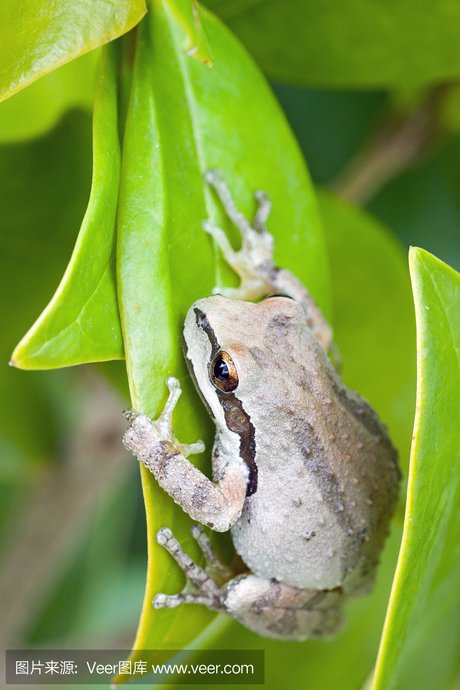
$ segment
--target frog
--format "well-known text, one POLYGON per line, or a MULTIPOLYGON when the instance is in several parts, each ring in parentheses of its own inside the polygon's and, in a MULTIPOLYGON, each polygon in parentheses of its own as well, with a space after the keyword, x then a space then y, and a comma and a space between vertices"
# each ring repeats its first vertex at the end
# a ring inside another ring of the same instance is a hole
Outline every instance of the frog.
POLYGON ((188 555, 167 525, 159 530, 156 537, 186 575, 186 587, 177 594, 157 593, 152 604, 157 609, 196 604, 227 615, 263 637, 295 641, 336 636, 344 624, 343 606, 350 598, 370 591, 398 497, 400 478, 397 453, 383 424, 369 403, 343 383, 338 370, 332 329, 309 290, 293 273, 274 264, 274 236, 266 229, 272 203, 266 193, 255 192, 256 210, 251 222, 238 208, 220 172, 209 169, 204 177, 225 213, 241 235, 241 248, 234 249, 223 229, 209 219, 202 224, 240 280, 238 287, 215 288, 212 295, 194 301, 186 315, 183 333, 183 351, 191 376, 216 429, 212 458, 212 480, 187 458, 205 450, 202 441, 184 445, 173 435, 172 414, 182 391, 177 377, 167 378, 168 400, 156 421, 132 409, 124 413, 130 424, 122 442, 154 476, 159 484, 195 522, 191 533, 203 552, 206 565, 202 567, 188 555), (233 571, 218 559, 206 528, 213 533, 229 532, 242 567, 233 571))

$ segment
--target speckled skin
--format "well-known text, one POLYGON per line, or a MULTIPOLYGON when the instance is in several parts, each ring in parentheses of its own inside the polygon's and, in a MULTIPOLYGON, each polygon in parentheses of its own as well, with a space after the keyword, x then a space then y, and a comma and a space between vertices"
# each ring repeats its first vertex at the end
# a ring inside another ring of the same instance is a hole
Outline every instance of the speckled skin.
POLYGON ((155 475, 160 484, 188 514, 217 532, 231 529, 234 545, 250 572, 220 584, 190 560, 168 529, 159 532, 158 539, 185 571, 194 591, 175 595, 157 595, 153 604, 158 607, 198 602, 228 614, 264 636, 298 640, 333 634, 340 625, 343 598, 369 589, 398 495, 399 475, 394 447, 372 408, 355 393, 346 388, 327 357, 332 332, 306 289, 291 273, 275 268, 272 261, 273 243, 263 224, 268 214, 266 196, 258 195, 259 211, 251 226, 236 210, 224 184, 214 172, 207 180, 215 187, 230 217, 242 231, 243 249, 234 253, 220 229, 208 224, 206 229, 215 237, 231 266, 242 276, 241 288, 197 301, 188 311, 184 329, 185 353, 192 376, 217 426, 213 455, 213 482, 208 479, 185 458, 203 447, 199 443, 184 447, 172 435, 171 414, 181 390, 176 379, 169 379, 170 400, 157 422, 131 412, 131 426, 123 441, 155 475), (229 354, 238 372, 237 389, 226 393, 215 386, 210 375, 213 360, 222 350, 229 354), (272 296, 256 304, 238 298, 245 295, 254 299, 271 292, 282 292, 288 296, 272 296))
MULTIPOLYGON (((274 297, 256 304, 215 296, 196 302, 186 319, 185 338, 187 343, 202 336, 196 333, 195 309, 205 313, 220 348, 230 353, 239 373, 239 384, 236 393, 255 430, 255 463, 257 467, 257 491, 245 499, 241 515, 232 528, 234 546, 252 572, 262 577, 273 578, 297 588, 328 589, 341 587, 347 592, 363 586, 372 574, 388 528, 388 523, 397 494, 398 480, 394 451, 384 430, 370 406, 346 388, 332 367, 324 351, 305 324, 304 311, 298 303, 283 297, 274 297)), ((211 357, 211 346, 207 353, 203 342, 202 359, 193 363, 195 375, 221 431, 215 454, 214 476, 221 477, 226 460, 222 435, 235 434, 226 429, 220 401, 224 394, 211 390, 206 366, 211 357), (203 371, 208 379, 200 381, 203 371)))

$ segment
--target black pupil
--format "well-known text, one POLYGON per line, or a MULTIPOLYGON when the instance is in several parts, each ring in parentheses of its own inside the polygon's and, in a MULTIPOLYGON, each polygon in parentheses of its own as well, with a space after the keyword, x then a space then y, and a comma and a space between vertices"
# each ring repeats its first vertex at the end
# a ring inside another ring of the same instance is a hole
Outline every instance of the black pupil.
POLYGON ((214 364, 214 374, 216 378, 222 381, 229 381, 229 371, 227 363, 220 357, 214 364))

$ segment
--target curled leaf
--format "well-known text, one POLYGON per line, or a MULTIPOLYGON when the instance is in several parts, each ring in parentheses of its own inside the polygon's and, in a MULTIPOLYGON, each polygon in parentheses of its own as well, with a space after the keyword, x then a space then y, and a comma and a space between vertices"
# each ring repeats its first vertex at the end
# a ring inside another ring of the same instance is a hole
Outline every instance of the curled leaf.
POLYGON ((96 93, 93 126, 93 176, 91 193, 88 206, 72 257, 55 295, 39 318, 17 346, 11 358, 11 364, 24 369, 48 369, 89 362, 124 358, 116 294, 114 254, 115 250, 115 222, 118 194, 120 159, 118 132, 116 71, 117 63, 117 51, 115 46, 108 46, 103 52, 96 93))
POLYGON ((417 403, 409 478, 407 507, 402 544, 383 635, 373 686, 374 690, 411 687, 426 690, 451 687, 450 682, 459 669, 460 621, 460 568, 458 555, 460 551, 460 434, 459 411, 460 389, 460 274, 424 250, 416 248, 410 252, 410 265, 416 311, 417 333, 417 366, 418 370, 417 403))
MULTIPOLYGON (((180 349, 184 316, 195 299, 210 295, 214 285, 234 280, 201 227, 204 219, 211 217, 232 231, 203 176, 208 167, 220 170, 244 213, 251 217, 255 210, 254 191, 263 188, 273 199, 273 214, 268 224, 275 237, 277 263, 290 268, 306 282, 327 312, 328 306, 328 277, 325 250, 312 188, 299 151, 284 118, 263 77, 238 42, 218 20, 204 10, 201 17, 215 57, 212 70, 183 53, 183 29, 177 22, 173 2, 155 1, 139 32, 132 93, 124 139, 119 225, 118 266, 119 295, 133 407, 157 417, 166 396, 165 378, 172 374, 180 379, 184 392, 173 422, 180 441, 191 442, 202 436, 207 442, 207 455, 195 461, 209 475, 212 425, 191 383, 180 349)), ((155 541, 157 528, 170 526, 186 548, 196 556, 190 533, 191 521, 156 484, 150 472, 141 470, 147 517, 149 545, 149 567, 144 607, 134 648, 180 648, 190 642, 213 616, 201 606, 157 611, 150 606, 153 596, 160 591, 177 592, 183 587, 182 573, 155 541)))
POLYGON ((9 97, 43 75, 83 54, 124 34, 139 22, 146 10, 144 0, 118 0, 114 3, 103 0, 47 0, 40 2, 25 0, 19 3, 14 0, 3 0, 0 4, 0 100, 9 97))

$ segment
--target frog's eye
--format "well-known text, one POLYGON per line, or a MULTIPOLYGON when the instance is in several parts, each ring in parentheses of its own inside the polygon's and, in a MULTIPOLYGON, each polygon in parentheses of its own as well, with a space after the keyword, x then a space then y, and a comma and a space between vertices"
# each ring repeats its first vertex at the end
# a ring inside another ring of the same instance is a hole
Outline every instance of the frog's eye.
POLYGON ((210 371, 210 378, 215 387, 225 392, 229 392, 235 390, 239 382, 237 371, 231 356, 226 351, 220 351, 215 357, 211 364, 210 371))

